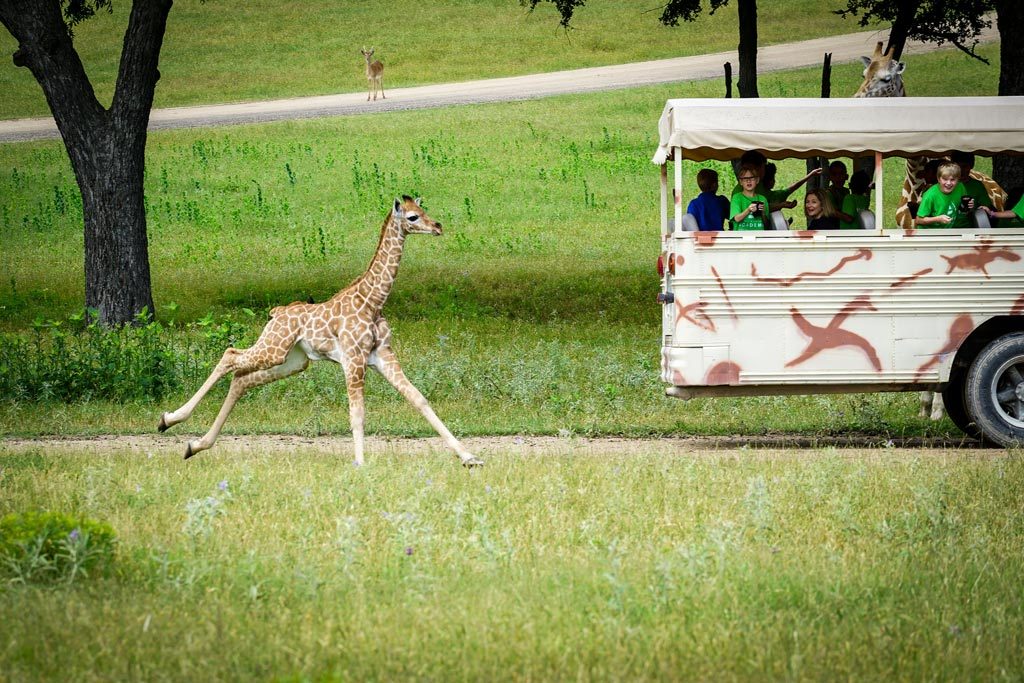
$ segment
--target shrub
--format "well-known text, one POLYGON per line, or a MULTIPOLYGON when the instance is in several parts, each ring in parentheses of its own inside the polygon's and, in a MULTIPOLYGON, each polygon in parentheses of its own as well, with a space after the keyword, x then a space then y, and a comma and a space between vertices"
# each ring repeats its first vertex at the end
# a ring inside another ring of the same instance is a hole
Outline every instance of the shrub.
POLYGON ((12 582, 22 583, 73 582, 77 579, 88 577, 89 573, 105 569, 113 559, 115 548, 115 533, 110 526, 102 522, 55 512, 27 512, 18 514, 10 514, 0 519, 0 574, 12 582))

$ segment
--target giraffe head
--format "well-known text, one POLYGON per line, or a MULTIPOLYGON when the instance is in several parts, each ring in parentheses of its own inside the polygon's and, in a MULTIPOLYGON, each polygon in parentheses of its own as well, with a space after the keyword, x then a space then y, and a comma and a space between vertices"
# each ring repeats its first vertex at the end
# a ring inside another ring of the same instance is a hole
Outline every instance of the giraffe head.
POLYGON ((421 206, 422 198, 414 199, 404 194, 400 199, 395 200, 392 213, 392 218, 403 234, 421 233, 426 234, 440 235, 442 231, 441 223, 434 220, 428 216, 421 206))
POLYGON ((905 95, 904 87, 901 75, 905 68, 905 64, 892 59, 892 48, 883 54, 883 42, 878 42, 871 58, 862 55, 861 59, 865 66, 863 83, 855 94, 857 98, 872 97, 901 97, 905 95))

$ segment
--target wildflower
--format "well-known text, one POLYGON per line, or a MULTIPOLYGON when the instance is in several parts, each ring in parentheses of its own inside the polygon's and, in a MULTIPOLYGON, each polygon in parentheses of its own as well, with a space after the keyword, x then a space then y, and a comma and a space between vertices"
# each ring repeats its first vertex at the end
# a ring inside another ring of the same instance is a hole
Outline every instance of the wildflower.
POLYGON ((69 533, 68 540, 72 542, 76 542, 80 536, 80 532, 79 528, 75 528, 69 533))
POLYGON ((227 491, 228 487, 228 481, 225 479, 226 480, 222 480, 218 483, 217 488, 221 491, 227 491))
POLYGON ((412 547, 408 545, 405 549, 405 553, 408 557, 412 555, 414 551, 412 547))

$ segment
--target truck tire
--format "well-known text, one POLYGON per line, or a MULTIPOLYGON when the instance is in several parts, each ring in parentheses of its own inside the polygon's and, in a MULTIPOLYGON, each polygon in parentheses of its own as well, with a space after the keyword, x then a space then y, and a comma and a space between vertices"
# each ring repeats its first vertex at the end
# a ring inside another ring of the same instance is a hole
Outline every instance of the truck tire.
POLYGON ((964 393, 967 414, 975 424, 982 437, 1004 447, 1024 446, 1024 333, 1019 332, 1002 336, 989 343, 973 361, 967 374, 964 393))

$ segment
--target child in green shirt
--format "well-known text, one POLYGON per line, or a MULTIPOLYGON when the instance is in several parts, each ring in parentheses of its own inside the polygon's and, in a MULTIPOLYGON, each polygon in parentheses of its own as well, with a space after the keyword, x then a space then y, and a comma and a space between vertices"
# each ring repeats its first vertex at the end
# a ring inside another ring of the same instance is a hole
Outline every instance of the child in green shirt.
POLYGON ((963 185, 960 181, 960 166, 951 162, 945 162, 940 165, 937 172, 938 182, 924 193, 914 223, 919 227, 938 227, 965 228, 969 227, 968 214, 974 207, 974 199, 967 196, 963 185))
POLYGON ((769 203, 765 196, 756 192, 760 177, 756 166, 749 164, 741 166, 738 177, 742 190, 732 195, 730 206, 730 219, 734 230, 765 230, 764 215, 769 203))

